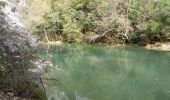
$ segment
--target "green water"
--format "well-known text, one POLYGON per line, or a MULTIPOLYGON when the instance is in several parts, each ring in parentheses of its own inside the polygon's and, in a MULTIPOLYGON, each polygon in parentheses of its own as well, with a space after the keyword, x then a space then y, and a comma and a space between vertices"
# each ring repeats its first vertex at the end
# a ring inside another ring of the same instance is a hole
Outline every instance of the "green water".
POLYGON ((49 100, 170 100, 170 53, 166 52, 151 51, 143 48, 135 47, 119 47, 103 46, 69 45, 71 46, 58 47, 54 46, 49 48, 49 50, 40 49, 37 54, 41 57, 46 59, 50 61, 54 64, 54 68, 48 72, 49 78, 54 78, 58 80, 57 82, 47 82, 46 87, 47 93, 49 100))

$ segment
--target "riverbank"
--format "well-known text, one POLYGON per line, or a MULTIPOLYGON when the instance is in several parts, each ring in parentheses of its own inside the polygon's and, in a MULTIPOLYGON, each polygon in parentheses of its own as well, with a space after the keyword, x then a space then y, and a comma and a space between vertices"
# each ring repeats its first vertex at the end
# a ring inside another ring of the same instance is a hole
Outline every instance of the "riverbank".
MULTIPOLYGON (((148 44, 144 46, 141 47, 143 47, 150 50, 165 51, 169 51, 170 53, 170 42, 166 42, 160 43, 162 42, 157 42, 154 44, 148 44)), ((65 44, 64 42, 60 41, 50 41, 46 42, 44 41, 40 41, 39 40, 38 45, 57 45, 55 46, 59 45, 57 46, 65 44)), ((125 44, 127 43, 123 44, 114 44, 100 43, 93 43, 96 45, 103 45, 118 46, 139 46, 139 44, 127 44, 129 43, 125 44)), ((82 44, 89 44, 87 43, 79 43, 82 44)))
POLYGON ((40 41, 39 40, 38 45, 62 45, 64 43, 61 41, 48 41, 46 42, 44 41, 40 41))

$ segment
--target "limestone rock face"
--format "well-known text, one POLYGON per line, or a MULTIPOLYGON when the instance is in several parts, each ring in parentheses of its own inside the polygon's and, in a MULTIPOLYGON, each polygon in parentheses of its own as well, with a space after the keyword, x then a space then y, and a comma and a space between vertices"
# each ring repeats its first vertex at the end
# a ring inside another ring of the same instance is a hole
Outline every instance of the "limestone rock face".
MULTIPOLYGON (((12 94, 13 96, 12 98, 11 96, 4 94, 3 96, 3 89, 6 91, 11 91, 11 93, 18 93, 23 93, 24 95, 31 92, 26 92, 28 91, 30 87, 30 83, 32 82, 32 78, 37 78, 38 80, 41 74, 37 73, 42 71, 37 70, 39 71, 36 73, 31 72, 29 69, 36 69, 39 67, 38 64, 41 64, 41 66, 46 65, 33 61, 36 57, 32 55, 35 53, 37 45, 36 46, 36 41, 37 41, 36 37, 30 34, 29 33, 26 29, 24 25, 21 21, 16 10, 18 8, 13 4, 11 3, 7 0, 0 0, 0 82, 1 80, 0 88, 2 92, 0 90, 0 98, 4 98, 4 95, 8 98, 13 100, 15 99, 19 100, 23 98, 15 98, 14 94, 12 94), (3 5, 2 7, 1 5, 2 3, 3 5)), ((18 6, 21 8, 22 3, 18 6)))
POLYGON ((6 53, 11 54, 15 54, 23 56, 27 56, 33 54, 35 52, 36 48, 36 37, 29 34, 20 20, 19 16, 18 16, 17 12, 15 12, 16 7, 15 5, 11 3, 6 0, 0 0, 5 3, 5 6, 0 8, 0 48, 1 48, 5 49, 6 53))
POLYGON ((35 52, 36 50, 36 37, 30 34, 29 33, 26 29, 24 25, 21 21, 18 15, 19 15, 16 11, 15 13, 16 6, 8 1, 9 0, 0 0, 2 2, 6 5, 5 6, 1 6, 0 9, 0 52, 3 52, 3 59, 5 59, 5 64, 3 65, 5 68, 5 70, 12 71, 16 79, 16 77, 18 77, 23 76, 22 79, 26 79, 25 78, 23 74, 24 73, 26 73, 26 71, 30 66, 29 64, 31 59, 30 59, 35 52))

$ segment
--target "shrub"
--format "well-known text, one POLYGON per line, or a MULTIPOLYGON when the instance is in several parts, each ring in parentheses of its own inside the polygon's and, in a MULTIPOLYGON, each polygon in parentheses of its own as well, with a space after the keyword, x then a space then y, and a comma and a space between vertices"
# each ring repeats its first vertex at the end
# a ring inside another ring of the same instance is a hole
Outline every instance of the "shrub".
MULTIPOLYGON (((170 33, 169 27, 167 23, 168 23, 168 19, 170 15, 168 11, 170 8, 170 4, 169 0, 160 0, 162 1, 156 0, 145 0, 141 1, 137 0, 134 0, 134 2, 130 9, 129 17, 132 22, 133 26, 135 30, 135 34, 134 35, 136 36, 136 40, 134 41, 140 41, 140 39, 145 42, 150 43, 157 41, 167 40, 165 39, 169 37, 169 31, 170 33)), ((135 38, 132 38, 132 42, 134 39, 135 38)))

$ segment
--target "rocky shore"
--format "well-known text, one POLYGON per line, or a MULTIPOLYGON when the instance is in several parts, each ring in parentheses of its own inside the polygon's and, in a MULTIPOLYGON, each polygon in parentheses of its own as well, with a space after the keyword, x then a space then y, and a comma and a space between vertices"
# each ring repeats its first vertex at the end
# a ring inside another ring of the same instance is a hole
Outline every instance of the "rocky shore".
POLYGON ((170 53, 170 42, 165 42, 167 43, 161 43, 149 44, 146 46, 145 47, 145 48, 153 50, 165 51, 169 51, 170 53))

